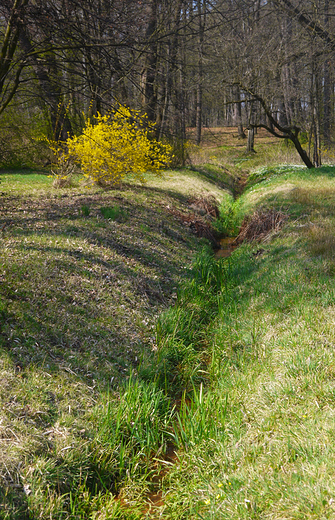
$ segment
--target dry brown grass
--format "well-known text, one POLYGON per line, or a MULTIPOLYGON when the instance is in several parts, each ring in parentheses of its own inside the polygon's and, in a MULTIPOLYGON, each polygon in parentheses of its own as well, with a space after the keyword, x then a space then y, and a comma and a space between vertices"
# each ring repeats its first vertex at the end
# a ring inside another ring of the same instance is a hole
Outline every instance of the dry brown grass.
MULTIPOLYGON (((232 146, 242 148, 246 148, 246 140, 238 138, 237 127, 218 127, 214 128, 202 128, 202 139, 201 146, 204 147, 227 146, 232 146)), ((255 137, 256 142, 261 142, 270 144, 277 140, 264 129, 259 129, 255 137)), ((189 128, 187 132, 187 138, 191 143, 195 143, 196 139, 196 130, 193 128, 189 128)))
POLYGON ((219 218, 219 211, 218 202, 216 198, 212 196, 208 196, 206 197, 197 197, 189 199, 188 201, 190 209, 193 209, 200 214, 207 217, 212 218, 219 218))
POLYGON ((255 137, 255 141, 254 145, 256 153, 250 154, 246 153, 246 140, 238 138, 236 127, 224 127, 220 128, 203 128, 201 146, 195 145, 195 130, 190 128, 187 133, 188 147, 187 151, 190 162, 199 166, 210 164, 224 170, 228 169, 230 175, 239 175, 243 172, 248 173, 265 165, 292 164, 302 164, 301 160, 297 152, 293 146, 271 135, 263 129, 259 129, 255 137))
POLYGON ((314 256, 321 256, 331 260, 335 260, 335 234, 334 225, 330 223, 321 223, 319 224, 314 224, 309 227, 307 231, 307 235, 309 240, 309 244, 311 252, 314 256))
POLYGON ((218 242, 213 228, 210 220, 208 220, 208 216, 212 218, 208 212, 204 217, 198 214, 199 213, 181 211, 174 208, 172 208, 168 211, 175 217, 186 227, 190 229, 196 236, 206 238, 211 242, 214 247, 218 247, 218 242))
POLYGON ((237 243, 256 241, 261 241, 267 238, 269 234, 279 230, 288 218, 288 215, 282 212, 272 209, 265 211, 256 211, 251 215, 246 216, 243 221, 241 227, 240 232, 236 240, 237 243))

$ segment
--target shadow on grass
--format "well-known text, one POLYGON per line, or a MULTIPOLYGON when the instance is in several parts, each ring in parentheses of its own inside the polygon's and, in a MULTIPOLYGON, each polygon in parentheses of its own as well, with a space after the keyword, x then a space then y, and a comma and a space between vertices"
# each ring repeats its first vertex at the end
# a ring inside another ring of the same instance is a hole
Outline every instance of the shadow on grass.
POLYGON ((16 487, 12 486, 4 487, 0 486, 0 520, 36 520, 36 515, 32 516, 29 511, 28 507, 27 496, 24 491, 23 485, 16 484, 16 487))
POLYGON ((0 181, 1 179, 1 175, 43 175, 47 176, 50 175, 50 170, 45 170, 41 169, 37 170, 35 168, 23 167, 25 168, 19 167, 15 168, 0 168, 0 181))
POLYGON ((335 166, 328 166, 326 165, 321 167, 310 169, 304 168, 298 175, 302 177, 308 177, 313 178, 322 176, 331 179, 335 177, 335 166))
MULTIPOLYGON (((64 370, 91 383, 92 379, 100 381, 122 380, 132 368, 136 368, 148 350, 152 316, 167 306, 176 287, 182 266, 180 254, 187 256, 197 240, 160 205, 156 206, 147 201, 124 200, 120 191, 118 196, 85 195, 73 197, 65 196, 56 200, 30 201, 28 197, 8 201, 8 218, 11 224, 3 237, 8 245, 4 259, 5 274, 0 279, 0 294, 7 305, 8 315, 2 319, 3 345, 11 356, 14 364, 23 370, 31 365, 49 365, 50 370, 64 370), (124 222, 112 222, 102 218, 100 208, 115 202, 123 204, 129 218, 124 222), (90 205, 91 211, 88 217, 80 215, 80 207, 84 202, 90 205)), ((146 187, 136 187, 137 192, 154 193, 160 201, 167 190, 151 190, 146 187)))

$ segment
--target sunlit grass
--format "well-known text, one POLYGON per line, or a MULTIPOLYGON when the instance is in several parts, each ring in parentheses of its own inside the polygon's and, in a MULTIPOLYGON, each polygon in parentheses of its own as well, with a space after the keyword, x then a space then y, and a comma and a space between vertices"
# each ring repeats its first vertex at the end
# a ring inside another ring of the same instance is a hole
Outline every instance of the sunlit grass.
MULTIPOLYGON (((168 180, 159 190, 153 186, 129 185, 109 191, 98 189, 87 190, 84 186, 57 190, 47 175, 28 172, 2 172, 1 177, 1 208, 0 339, 1 353, 0 378, 2 410, 0 428, 1 449, 0 464, 1 469, 0 518, 18 520, 33 515, 43 518, 90 518, 98 513, 100 518, 140 518, 143 512, 143 499, 151 473, 155 470, 151 456, 163 456, 168 438, 161 431, 168 428, 168 419, 163 414, 163 423, 156 423, 159 409, 147 407, 152 416, 138 434, 138 444, 133 441, 139 424, 132 428, 133 417, 129 414, 129 441, 125 437, 125 407, 119 407, 119 386, 125 384, 131 373, 136 373, 154 349, 154 328, 157 317, 174 299, 176 289, 198 246, 195 236, 171 215, 170 209, 188 211, 185 191, 169 190, 168 180), (112 441, 102 411, 108 410, 112 420, 108 427, 111 433, 115 424, 120 424, 119 433, 112 441), (155 449, 152 441, 155 430, 158 437, 155 449)), ((155 402, 162 394, 150 385, 141 392, 155 402)), ((187 196, 196 196, 190 181, 187 196)), ((217 197, 226 193, 213 184, 217 197)), ((136 414, 140 396, 131 410, 136 414)), ((197 188, 201 193, 201 179, 198 175, 197 188)), ((211 184, 204 179, 204 190, 211 184)))
POLYGON ((15 175, 2 176, 3 210, 1 293, 1 422, 0 426, 2 487, 0 493, 0 518, 16 520, 32 517, 55 520, 80 519, 98 520, 151 518, 182 519, 312 519, 335 517, 334 457, 335 363, 335 290, 334 231, 335 173, 330 166, 315 170, 269 166, 253 173, 239 198, 233 199, 237 169, 231 175, 214 165, 198 165, 197 171, 181 170, 161 179, 149 178, 146 188, 131 183, 110 192, 78 188, 54 192, 45 176, 43 191, 36 178, 38 193, 28 189, 34 177, 20 176, 14 200, 15 175), (211 194, 221 199, 221 231, 234 236, 244 215, 260 208, 281 210, 289 216, 284 226, 259 243, 243 244, 228 259, 216 261, 208 245, 200 250, 189 231, 171 216, 171 207, 186 212, 190 195, 211 194), (155 504, 149 499, 160 496, 155 504))
MULTIPOLYGON (((262 245, 262 254, 253 255, 260 245, 245 245, 235 251, 227 262, 226 283, 217 296, 217 309, 203 330, 210 353, 208 393, 202 394, 202 403, 210 396, 210 403, 218 402, 217 411, 225 414, 223 422, 217 419, 214 411, 207 416, 210 404, 202 414, 206 419, 206 432, 193 444, 189 442, 178 462, 171 470, 164 486, 166 491, 165 518, 197 518, 230 519, 268 518, 275 519, 332 518, 334 514, 333 456, 334 374, 335 360, 333 347, 335 343, 334 313, 335 295, 333 240, 334 216, 332 203, 335 192, 332 169, 313 174, 304 172, 285 175, 283 183, 292 183, 292 189, 279 192, 280 178, 269 181, 267 185, 245 193, 245 207, 257 207, 259 202, 291 212, 291 220, 283 230, 262 245)), ((201 430, 201 416, 194 423, 190 406, 185 422, 201 430)), ((198 399, 191 398, 199 413, 201 406, 198 399)))

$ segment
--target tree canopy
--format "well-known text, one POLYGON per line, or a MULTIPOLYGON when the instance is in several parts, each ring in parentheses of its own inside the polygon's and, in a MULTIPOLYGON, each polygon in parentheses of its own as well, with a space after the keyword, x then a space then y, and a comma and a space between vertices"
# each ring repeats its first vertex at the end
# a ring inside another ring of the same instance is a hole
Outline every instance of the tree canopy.
POLYGON ((88 116, 104 114, 122 104, 147 114, 149 121, 156 123, 156 138, 167 137, 172 140, 185 140, 187 127, 196 127, 196 142, 200 144, 202 126, 236 125, 242 138, 245 128, 264 127, 278 137, 290 139, 307 166, 320 165, 321 145, 331 146, 335 105, 333 58, 335 50, 335 5, 327 0, 200 0, 194 1, 140 0, 43 0, 37 3, 30 0, 4 0, 0 7, 0 138, 4 151, 8 144, 7 137, 13 128, 20 128, 17 117, 31 129, 31 138, 44 129, 50 138, 64 140, 81 132, 85 124, 84 113, 88 116), (308 151, 301 147, 301 134, 308 145, 308 151))

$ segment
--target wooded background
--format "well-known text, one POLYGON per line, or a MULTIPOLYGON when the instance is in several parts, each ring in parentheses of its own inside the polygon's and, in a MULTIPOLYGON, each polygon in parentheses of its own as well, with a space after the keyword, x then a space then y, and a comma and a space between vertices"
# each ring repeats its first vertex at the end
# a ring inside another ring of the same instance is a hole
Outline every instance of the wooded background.
POLYGON ((196 128, 195 141, 200 145, 203 127, 236 126, 241 139, 245 136, 245 129, 249 128, 251 150, 253 129, 262 126, 279 137, 291 140, 307 165, 320 165, 321 148, 331 148, 334 128, 334 106, 335 3, 329 0, 34 0, 2 0, 0 7, 0 164, 12 165, 37 162, 43 155, 42 135, 62 140, 81 131, 86 115, 103 114, 120 104, 139 109, 156 123, 156 137, 168 140, 176 146, 185 141, 188 128, 196 128))

